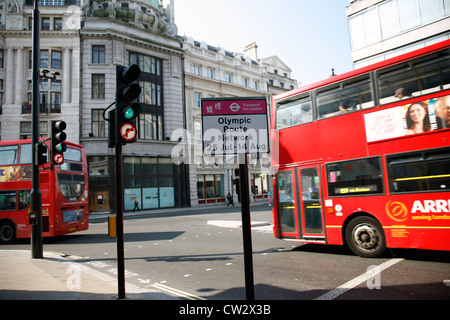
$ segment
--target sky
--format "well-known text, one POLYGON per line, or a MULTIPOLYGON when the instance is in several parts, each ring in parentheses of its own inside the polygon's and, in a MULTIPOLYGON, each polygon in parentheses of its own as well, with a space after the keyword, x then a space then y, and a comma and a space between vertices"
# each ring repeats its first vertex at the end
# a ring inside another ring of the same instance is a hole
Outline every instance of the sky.
POLYGON ((197 41, 203 41, 212 46, 219 46, 230 52, 243 52, 246 45, 256 42, 258 46, 258 59, 276 55, 287 65, 292 69, 291 78, 295 79, 306 85, 330 77, 332 67, 337 75, 352 70, 350 39, 346 11, 346 6, 350 5, 348 0, 199 0, 175 0, 175 22, 178 28, 178 35, 191 37, 197 41))

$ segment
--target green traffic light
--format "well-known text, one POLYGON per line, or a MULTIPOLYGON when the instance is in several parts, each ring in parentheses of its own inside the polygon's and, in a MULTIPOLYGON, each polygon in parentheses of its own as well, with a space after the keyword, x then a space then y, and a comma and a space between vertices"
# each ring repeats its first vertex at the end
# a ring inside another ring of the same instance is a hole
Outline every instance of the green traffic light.
POLYGON ((57 144, 55 147, 56 151, 59 152, 63 152, 67 151, 67 145, 64 143, 59 143, 61 144, 57 144))
POLYGON ((122 116, 125 120, 131 120, 138 117, 141 111, 141 106, 137 103, 133 103, 135 104, 128 105, 124 107, 123 108, 121 112, 122 116))
POLYGON ((134 117, 134 113, 135 115, 134 109, 132 107, 128 107, 124 112, 124 117, 127 119, 133 119, 134 117))

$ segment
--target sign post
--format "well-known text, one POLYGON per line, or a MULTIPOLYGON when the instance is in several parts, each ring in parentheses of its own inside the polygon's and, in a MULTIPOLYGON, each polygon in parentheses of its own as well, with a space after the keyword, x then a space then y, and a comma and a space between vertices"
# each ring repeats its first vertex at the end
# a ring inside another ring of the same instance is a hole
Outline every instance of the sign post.
POLYGON ((217 156, 238 155, 240 176, 241 208, 245 276, 246 300, 255 300, 253 270, 251 224, 248 167, 248 154, 270 153, 267 112, 267 102, 265 97, 256 98, 218 98, 202 99, 203 146, 203 154, 209 156, 217 156))

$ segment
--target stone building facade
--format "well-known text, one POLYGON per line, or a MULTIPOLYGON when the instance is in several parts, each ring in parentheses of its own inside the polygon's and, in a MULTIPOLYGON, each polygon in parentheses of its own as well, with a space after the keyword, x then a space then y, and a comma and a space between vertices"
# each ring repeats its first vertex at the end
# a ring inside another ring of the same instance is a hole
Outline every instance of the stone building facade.
MULTIPOLYGON (((200 103, 202 98, 237 97, 265 97, 270 106, 271 96, 296 88, 298 84, 296 80, 291 79, 291 69, 277 56, 259 59, 257 51, 257 44, 253 43, 244 48, 243 53, 226 51, 226 49, 209 45, 204 42, 199 42, 189 37, 183 37, 183 44, 185 55, 185 69, 186 119, 190 149, 189 162, 190 184, 191 188, 190 195, 192 205, 207 205, 222 204, 226 202, 225 197, 230 192, 238 201, 239 187, 239 169, 236 157, 230 156, 205 157, 202 153, 202 124, 200 103)), ((269 166, 270 162, 270 154, 255 158, 249 157, 249 182, 251 199, 255 201, 266 199, 272 188, 269 166)))

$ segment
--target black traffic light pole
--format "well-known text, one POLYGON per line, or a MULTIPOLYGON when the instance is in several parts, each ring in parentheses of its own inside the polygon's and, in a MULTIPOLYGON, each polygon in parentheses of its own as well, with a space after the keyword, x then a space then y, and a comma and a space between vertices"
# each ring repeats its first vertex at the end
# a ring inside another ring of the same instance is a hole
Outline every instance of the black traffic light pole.
POLYGON ((118 299, 126 299, 125 288, 125 271, 124 242, 123 219, 124 202, 123 195, 123 167, 122 146, 120 143, 116 143, 116 158, 115 165, 116 169, 115 173, 116 179, 116 224, 117 246, 117 260, 118 282, 118 299))
POLYGON ((32 188, 31 193, 30 216, 34 216, 35 220, 31 225, 31 251, 33 259, 43 259, 43 253, 42 219, 42 195, 40 187, 39 157, 38 153, 39 135, 40 114, 39 101, 39 85, 40 77, 39 73, 40 37, 40 14, 38 6, 38 0, 34 0, 33 21, 33 46, 32 50, 33 54, 32 65, 33 69, 32 86, 32 154, 32 188))
POLYGON ((124 204, 123 181, 123 159, 122 146, 126 144, 135 142, 137 138, 137 128, 136 119, 139 115, 141 109, 139 104, 131 102, 138 98, 141 92, 141 88, 138 84, 134 83, 140 75, 141 71, 137 65, 132 65, 127 68, 121 66, 117 66, 116 71, 116 92, 115 111, 109 112, 110 116, 109 120, 110 124, 109 139, 108 145, 110 148, 115 147, 115 151, 116 159, 115 163, 116 207, 116 226, 117 248, 118 299, 126 299, 125 284, 125 268, 124 245, 124 227, 123 218, 124 204))

